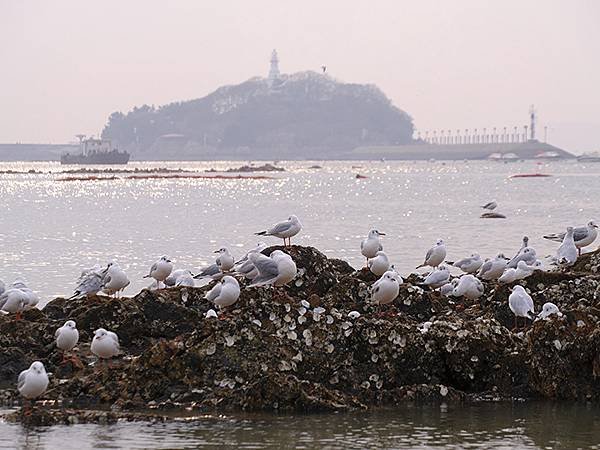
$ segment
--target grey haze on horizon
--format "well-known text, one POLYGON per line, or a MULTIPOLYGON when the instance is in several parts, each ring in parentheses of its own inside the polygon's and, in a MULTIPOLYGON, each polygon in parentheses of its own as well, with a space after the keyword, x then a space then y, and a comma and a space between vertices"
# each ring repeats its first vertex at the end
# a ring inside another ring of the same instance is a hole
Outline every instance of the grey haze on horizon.
POLYGON ((128 111, 145 103, 156 105, 202 97, 224 84, 236 84, 257 75, 266 76, 271 49, 278 48, 282 73, 319 69, 325 64, 330 75, 345 82, 377 84, 395 104, 413 116, 417 130, 500 127, 526 124, 529 105, 534 102, 539 114, 540 138, 544 124, 549 126, 549 142, 574 152, 599 150, 600 64, 600 3, 593 1, 496 1, 457 0, 452 2, 420 1, 306 1, 293 3, 269 0, 216 2, 186 1, 144 1, 0 0, 0 142, 62 143, 73 140, 76 133, 99 134, 112 111, 128 111))

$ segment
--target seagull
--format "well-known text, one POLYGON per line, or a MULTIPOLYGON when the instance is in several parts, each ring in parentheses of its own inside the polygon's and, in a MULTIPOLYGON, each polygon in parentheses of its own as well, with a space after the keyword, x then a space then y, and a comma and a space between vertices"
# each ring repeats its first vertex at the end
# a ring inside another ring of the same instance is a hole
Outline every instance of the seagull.
POLYGON ((535 312, 534 311, 534 303, 531 297, 520 284, 513 287, 513 288, 508 300, 509 302, 509 307, 515 316, 515 329, 517 328, 518 322, 518 317, 528 318, 533 320, 535 312))
POLYGON ((508 261, 502 253, 500 253, 492 260, 487 260, 481 267, 479 271, 478 276, 484 280, 494 280, 499 278, 503 273, 507 265, 508 261))
POLYGON ((279 250, 275 250, 271 254, 269 258, 261 253, 253 253, 249 255, 250 260, 253 262, 258 272, 257 276, 253 279, 250 287, 266 285, 282 286, 290 282, 297 275, 297 268, 291 256, 279 250))
POLYGON ((484 287, 483 283, 472 274, 467 274, 462 276, 458 284, 452 293, 453 296, 458 297, 463 296, 469 300, 473 300, 477 299, 483 295, 484 291, 484 287))
POLYGON ((522 261, 529 265, 534 265, 537 260, 536 250, 531 247, 525 247, 521 252, 508 262, 507 267, 510 268, 516 268, 519 262, 522 261))
POLYGON ((103 277, 102 284, 102 290, 108 295, 117 295, 127 287, 130 283, 130 282, 125 272, 115 263, 110 262, 108 266, 106 273, 103 277))
POLYGON ((375 257, 369 260, 367 264, 370 270, 374 275, 381 276, 390 268, 390 264, 387 255, 382 251, 378 251, 375 257))
POLYGON ((372 299, 374 303, 381 305, 390 303, 396 299, 399 293, 399 286, 403 281, 394 270, 389 270, 382 275, 382 277, 373 284, 370 289, 372 299))
POLYGON ((9 287, 13 289, 17 289, 21 291, 26 295, 27 299, 25 306, 26 309, 35 307, 39 303, 39 298, 25 283, 21 278, 17 278, 9 287))
POLYGON ((528 276, 532 275, 535 270, 538 270, 539 266, 535 265, 529 266, 523 261, 519 261, 516 268, 507 268, 504 272, 499 278, 498 281, 505 284, 514 282, 515 281, 527 278, 528 276))
POLYGON ((302 226, 297 216, 292 215, 285 221, 278 223, 268 230, 255 233, 256 235, 265 236, 273 236, 281 238, 284 240, 284 246, 287 246, 286 239, 288 239, 289 244, 291 247, 291 238, 299 233, 302 228, 302 226))
POLYGON ((446 256, 446 250, 443 239, 439 239, 436 243, 427 253, 425 258, 424 263, 416 267, 417 269, 422 267, 429 266, 436 268, 443 262, 446 256))
POLYGON ((440 265, 440 266, 432 271, 425 279, 423 283, 419 284, 433 288, 431 289, 436 289, 441 287, 449 282, 450 277, 450 273, 448 268, 444 265, 440 265))
POLYGON ((214 252, 220 255, 216 258, 216 262, 222 272, 228 272, 233 268, 235 261, 233 257, 227 248, 224 247, 214 252))
POLYGON ((209 300, 222 309, 232 305, 237 301, 240 295, 240 289, 238 281, 234 277, 227 275, 209 291, 205 294, 205 299, 209 300))
POLYGON ((564 266, 570 266, 574 265, 577 260, 578 256, 578 250, 574 242, 574 227, 568 227, 565 235, 562 242, 557 251, 556 261, 559 265, 564 266))
POLYGON ((259 242, 256 247, 248 251, 244 257, 238 261, 234 267, 235 273, 244 277, 250 280, 254 278, 258 275, 258 271, 254 265, 254 264, 249 258, 250 253, 261 253, 267 246, 265 243, 259 242))
POLYGON ((519 250, 513 258, 509 261, 508 266, 508 267, 513 268, 515 268, 518 262, 520 255, 524 252, 526 248, 530 248, 528 246, 529 238, 525 235, 522 240, 522 244, 519 250))
POLYGON ((542 310, 538 315, 536 319, 537 320, 545 319, 550 317, 551 315, 555 315, 558 317, 562 317, 563 315, 555 304, 550 302, 548 302, 543 305, 542 310))
POLYGON ((213 280, 219 280, 224 277, 224 272, 228 272, 230 270, 234 267, 234 259, 229 252, 228 248, 222 248, 214 252, 219 254, 214 263, 204 269, 199 273, 194 276, 194 278, 199 279, 210 278, 213 280))
POLYGON ((481 208, 486 209, 492 211, 498 206, 496 201, 492 201, 485 204, 486 205, 481 206, 481 208))
POLYGON ((165 282, 165 280, 170 274, 173 268, 173 264, 172 263, 167 256, 162 256, 158 261, 154 263, 150 269, 149 274, 143 277, 146 278, 153 278, 156 280, 157 288, 159 290, 160 282, 165 282))
POLYGON ((474 253, 469 257, 467 257, 453 263, 452 265, 460 269, 467 274, 471 274, 475 273, 480 269, 483 264, 483 262, 479 254, 474 253))
POLYGON ((68 299, 73 299, 85 296, 96 294, 102 289, 103 278, 107 271, 110 265, 108 266, 103 269, 98 265, 88 269, 84 269, 78 279, 76 288, 73 295, 68 299))
POLYGON ((102 359, 107 359, 119 354, 120 346, 118 336, 114 332, 108 331, 103 328, 99 328, 94 333, 94 337, 91 344, 90 349, 93 354, 102 359))
POLYGON ((187 270, 177 276, 175 283, 175 287, 181 287, 183 286, 188 287, 195 287, 195 282, 193 277, 190 271, 188 270, 187 270))
POLYGON ((460 279, 456 278, 451 281, 447 283, 440 287, 440 294, 446 297, 448 297, 452 296, 454 290, 458 284, 460 279))
POLYGON ((45 368, 42 362, 38 361, 34 361, 30 367, 19 374, 17 384, 17 388, 20 394, 25 398, 29 400, 32 400, 44 394, 46 391, 49 381, 45 368))
MULTIPOLYGON (((573 239, 576 246, 580 256, 582 248, 583 248, 593 243, 597 237, 598 233, 598 225, 592 220, 584 227, 578 227, 574 228, 573 239)), ((558 242, 562 242, 566 234, 567 233, 556 233, 542 236, 546 239, 558 242)))
POLYGON ((377 257, 377 252, 383 251, 383 247, 379 240, 380 236, 385 236, 385 233, 380 232, 376 229, 372 229, 368 234, 367 238, 361 242, 361 252, 363 256, 367 259, 367 265, 369 259, 377 257))
POLYGON ((22 311, 24 310, 28 303, 29 299, 28 295, 20 289, 12 288, 8 288, 0 297, 0 311, 7 313, 11 313, 15 314, 15 320, 21 320, 22 316, 21 315, 22 311))
POLYGON ((186 269, 176 269, 171 272, 168 277, 164 280, 164 284, 169 287, 172 287, 176 285, 177 278, 182 275, 186 273, 189 273, 190 271, 186 269))
POLYGON ((66 352, 70 351, 77 345, 79 338, 79 333, 76 327, 76 323, 72 320, 67 320, 64 325, 56 330, 55 335, 56 346, 63 351, 63 362, 65 362, 66 358, 65 356, 66 352))

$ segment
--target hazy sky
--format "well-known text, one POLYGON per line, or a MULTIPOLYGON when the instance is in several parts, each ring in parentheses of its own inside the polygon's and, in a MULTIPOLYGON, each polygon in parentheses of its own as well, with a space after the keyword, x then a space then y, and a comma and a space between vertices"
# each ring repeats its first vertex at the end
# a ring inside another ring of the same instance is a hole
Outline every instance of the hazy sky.
POLYGON ((600 150, 600 1, 531 1, 517 0, 389 1, 309 0, 295 1, 164 1, 0 0, 0 142, 66 142, 78 133, 99 133, 110 113, 146 103, 155 105, 201 97, 222 85, 238 83, 256 75, 267 75, 271 49, 278 48, 281 72, 287 73, 327 66, 329 74, 344 82, 376 83, 397 106, 412 114, 417 129, 455 129, 525 125, 530 103, 536 104, 541 127, 549 125, 549 141, 572 151, 600 150))

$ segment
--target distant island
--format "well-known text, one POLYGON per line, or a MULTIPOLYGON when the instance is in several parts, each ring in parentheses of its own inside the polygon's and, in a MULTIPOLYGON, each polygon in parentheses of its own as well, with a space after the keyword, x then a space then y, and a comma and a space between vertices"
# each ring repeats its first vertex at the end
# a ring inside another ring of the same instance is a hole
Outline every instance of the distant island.
POLYGON ((156 107, 146 105, 135 108, 127 114, 116 112, 111 115, 102 133, 103 138, 110 139, 120 148, 129 151, 135 159, 268 159, 331 159, 342 158, 354 149, 361 146, 408 144, 412 142, 413 127, 412 118, 405 112, 394 106, 381 90, 373 85, 348 84, 339 82, 324 74, 309 71, 273 78, 253 78, 238 85, 222 87, 203 98, 156 107))

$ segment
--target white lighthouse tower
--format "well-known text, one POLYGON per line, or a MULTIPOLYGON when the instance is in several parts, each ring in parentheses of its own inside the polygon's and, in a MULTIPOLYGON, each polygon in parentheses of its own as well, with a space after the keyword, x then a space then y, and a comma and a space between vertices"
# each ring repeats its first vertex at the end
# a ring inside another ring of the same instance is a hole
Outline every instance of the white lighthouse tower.
POLYGON ((270 63, 270 69, 268 77, 269 83, 272 84, 275 80, 279 79, 280 73, 278 65, 279 61, 278 58, 277 51, 274 49, 271 56, 270 63))

